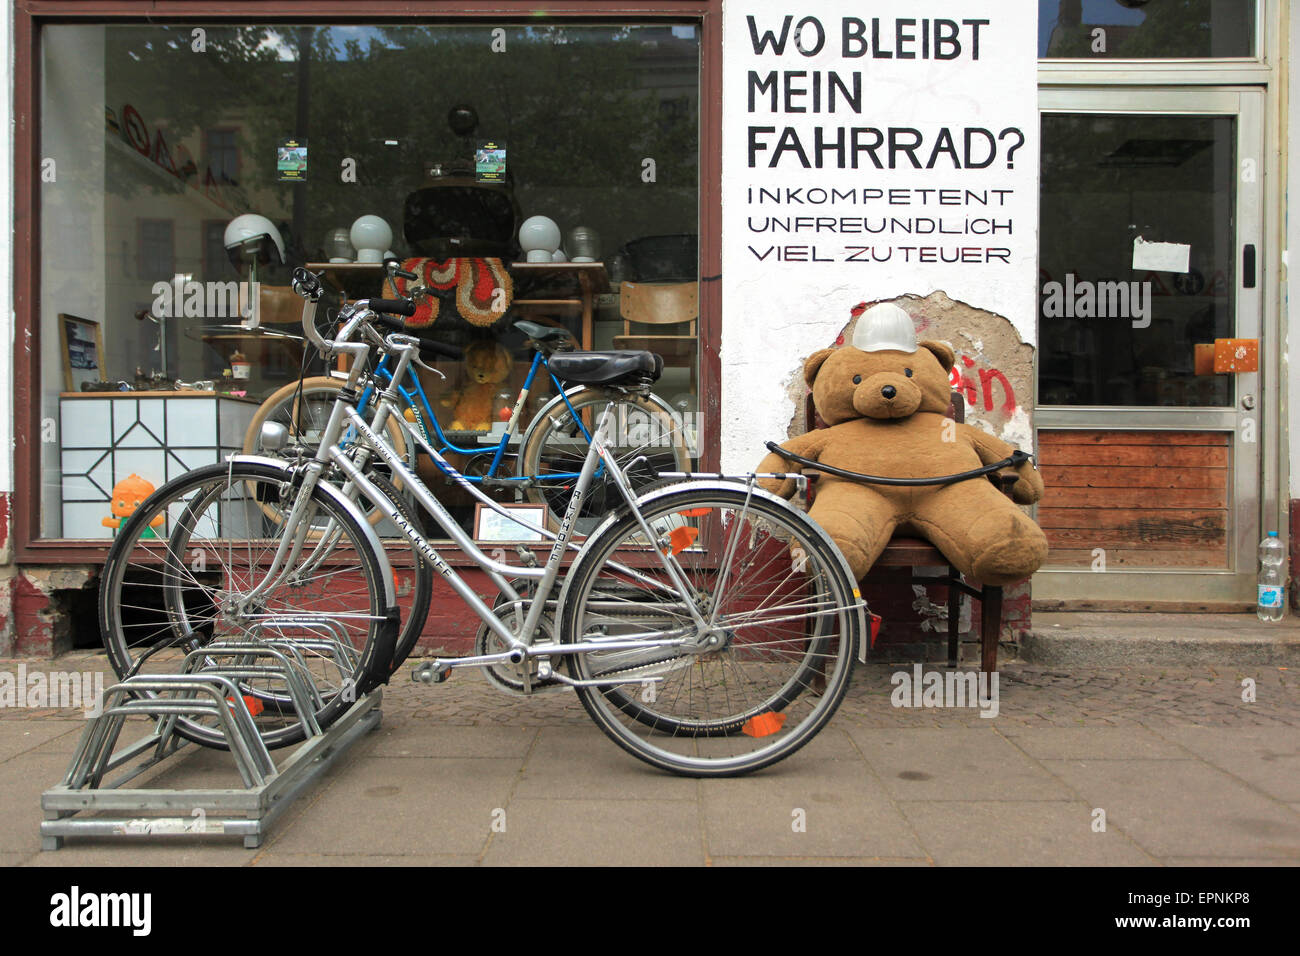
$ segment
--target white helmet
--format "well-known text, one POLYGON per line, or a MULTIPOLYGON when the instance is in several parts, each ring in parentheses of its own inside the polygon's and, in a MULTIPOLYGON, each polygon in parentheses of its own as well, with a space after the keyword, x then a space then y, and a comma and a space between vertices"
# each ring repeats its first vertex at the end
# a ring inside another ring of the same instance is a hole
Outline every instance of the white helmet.
POLYGON ((863 351, 872 352, 891 350, 912 353, 918 349, 915 327, 912 318, 904 309, 892 303, 878 303, 861 315, 854 330, 851 345, 863 351))
POLYGON ((243 214, 231 220, 224 232, 224 244, 236 268, 255 259, 262 264, 283 264, 285 260, 284 242, 279 231, 268 218, 254 214, 243 214))

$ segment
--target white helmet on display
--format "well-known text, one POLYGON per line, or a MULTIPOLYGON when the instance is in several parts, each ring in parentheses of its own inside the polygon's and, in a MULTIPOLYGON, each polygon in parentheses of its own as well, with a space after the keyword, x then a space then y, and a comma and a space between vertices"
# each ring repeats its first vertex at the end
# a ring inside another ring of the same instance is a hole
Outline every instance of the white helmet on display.
POLYGON ((852 337, 851 345, 863 351, 872 352, 891 350, 910 353, 917 351, 918 345, 914 323, 907 311, 892 303, 879 303, 864 312, 859 318, 852 337))
POLYGON ((285 260, 285 247, 280 232, 268 218, 254 214, 243 214, 231 220, 224 232, 224 244, 232 262, 238 268, 254 261, 263 264, 283 264, 285 260))

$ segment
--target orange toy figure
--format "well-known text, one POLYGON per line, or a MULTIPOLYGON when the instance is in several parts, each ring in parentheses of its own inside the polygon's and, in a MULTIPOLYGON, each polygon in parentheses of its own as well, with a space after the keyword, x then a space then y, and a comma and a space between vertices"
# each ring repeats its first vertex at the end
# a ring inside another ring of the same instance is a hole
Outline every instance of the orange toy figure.
MULTIPOLYGON (((143 501, 155 491, 155 485, 133 473, 127 478, 120 481, 114 486, 110 505, 113 516, 103 518, 101 524, 117 531, 136 510, 143 501)), ((164 521, 164 514, 159 514, 149 524, 142 534, 141 538, 157 538, 152 529, 160 527, 164 521)))

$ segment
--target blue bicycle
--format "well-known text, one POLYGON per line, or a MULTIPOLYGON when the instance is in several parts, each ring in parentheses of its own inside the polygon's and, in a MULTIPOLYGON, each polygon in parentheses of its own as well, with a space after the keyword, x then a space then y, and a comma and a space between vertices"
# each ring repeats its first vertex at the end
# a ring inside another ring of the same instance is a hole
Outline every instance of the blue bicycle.
MULTIPOLYGON (((647 388, 662 372, 662 359, 653 353, 629 351, 568 351, 568 331, 522 320, 513 323, 534 351, 529 371, 501 432, 449 432, 440 424, 416 371, 408 366, 397 387, 406 417, 440 456, 457 455, 464 478, 486 489, 513 489, 515 498, 547 505, 547 519, 553 530, 566 507, 584 461, 594 425, 605 408, 613 405, 614 415, 609 449, 635 488, 650 483, 658 473, 690 471, 694 439, 670 405, 647 388), (520 431, 524 410, 542 371, 555 392, 520 431)), ((291 436, 291 446, 276 453, 314 451, 344 382, 332 376, 318 376, 284 386, 265 401, 247 430, 244 453, 262 455, 261 438, 266 421, 280 422, 291 436)), ((602 465, 578 516, 576 529, 580 534, 594 527, 621 498, 602 465)), ((390 356, 382 355, 357 401, 358 412, 366 416, 376 395, 392 382, 390 356)), ((445 378, 433 364, 438 358, 459 357, 460 350, 429 339, 420 339, 421 368, 445 378)), ((389 423, 388 437, 399 454, 415 466, 423 450, 406 441, 397 423, 389 423)))

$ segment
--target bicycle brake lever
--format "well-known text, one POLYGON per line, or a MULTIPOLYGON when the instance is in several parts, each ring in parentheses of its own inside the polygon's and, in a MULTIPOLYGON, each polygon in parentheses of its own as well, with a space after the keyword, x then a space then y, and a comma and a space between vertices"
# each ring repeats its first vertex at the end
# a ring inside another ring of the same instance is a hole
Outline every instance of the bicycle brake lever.
MULTIPOLYGON (((439 370, 424 363, 421 359, 417 349, 411 357, 411 362, 419 368, 423 369, 436 375, 444 381, 448 380, 446 375, 439 370)), ((418 346, 418 339, 413 336, 399 334, 389 335, 387 341, 402 344, 413 344, 418 346)))
POLYGON ((445 382, 447 379, 446 375, 436 368, 428 365, 422 361, 418 354, 413 355, 411 361, 419 368, 437 375, 445 382))

